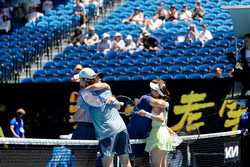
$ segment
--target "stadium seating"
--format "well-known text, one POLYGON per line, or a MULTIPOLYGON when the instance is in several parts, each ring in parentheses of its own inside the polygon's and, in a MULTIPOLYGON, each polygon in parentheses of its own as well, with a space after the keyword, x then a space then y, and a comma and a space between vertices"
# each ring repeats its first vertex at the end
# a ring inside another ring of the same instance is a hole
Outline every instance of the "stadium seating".
MULTIPOLYGON (((171 22, 167 22, 158 30, 151 33, 160 39, 163 50, 155 52, 146 52, 142 51, 134 54, 126 53, 109 52, 105 55, 95 51, 95 47, 91 48, 84 46, 69 46, 60 54, 55 57, 53 61, 58 63, 49 63, 44 67, 44 71, 52 68, 63 69, 61 68, 72 70, 76 63, 80 63, 86 67, 92 67, 105 74, 104 80, 110 81, 115 80, 150 80, 155 78, 170 79, 210 79, 214 78, 213 70, 217 67, 223 68, 223 78, 230 78, 228 74, 233 66, 228 56, 229 53, 235 53, 235 39, 233 31, 232 22, 229 12, 220 8, 221 5, 250 4, 249 0, 239 1, 223 0, 218 2, 214 0, 203 3, 206 12, 204 21, 200 22, 196 21, 191 22, 195 24, 200 31, 202 24, 209 24, 209 30, 213 33, 214 39, 209 41, 204 45, 198 41, 191 43, 186 42, 180 43, 174 43, 177 36, 186 32, 188 24, 184 22, 180 21, 176 23, 171 22)), ((129 24, 123 24, 122 20, 126 18, 131 14, 135 7, 140 7, 147 18, 152 17, 160 1, 148 0, 125 0, 124 3, 95 25, 96 31, 100 37, 104 32, 108 32, 113 37, 115 32, 121 32, 124 37, 130 33, 136 41, 141 31, 141 26, 129 24)), ((171 0, 163 2, 166 10, 170 4, 175 4, 179 11, 184 2, 171 0)), ((61 38, 55 35, 61 33, 60 29, 56 29, 56 33, 48 34, 47 39, 61 38)), ((191 10, 194 6, 195 0, 190 0, 185 2, 191 10)), ((239 48, 243 46, 242 39, 238 39, 237 44, 239 48)), ((50 82, 55 80, 46 78, 46 81, 50 82)), ((65 23, 66 28, 69 25, 65 23)), ((29 53, 32 54, 32 49, 29 53)), ((38 47, 42 49, 43 46, 38 47)), ((62 72, 60 76, 64 74, 62 72)), ((58 74, 60 70, 56 73, 58 74)))

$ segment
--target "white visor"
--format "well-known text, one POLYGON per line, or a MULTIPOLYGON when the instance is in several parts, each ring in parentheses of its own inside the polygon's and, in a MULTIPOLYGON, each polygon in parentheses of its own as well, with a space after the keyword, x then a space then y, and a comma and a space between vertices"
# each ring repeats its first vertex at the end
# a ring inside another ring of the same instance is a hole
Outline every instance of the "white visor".
POLYGON ((165 96, 160 89, 159 84, 156 84, 152 82, 150 82, 150 88, 158 92, 161 96, 165 96))

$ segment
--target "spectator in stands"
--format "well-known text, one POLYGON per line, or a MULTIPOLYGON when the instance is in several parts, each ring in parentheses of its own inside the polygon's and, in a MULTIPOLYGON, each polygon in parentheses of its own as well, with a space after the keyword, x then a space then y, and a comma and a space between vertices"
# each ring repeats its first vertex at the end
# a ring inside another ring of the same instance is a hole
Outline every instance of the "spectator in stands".
POLYGON ((42 10, 45 15, 52 9, 53 9, 53 2, 50 0, 45 0, 42 5, 42 10))
POLYGON ((72 82, 80 82, 79 75, 79 73, 83 68, 81 64, 77 64, 74 69, 74 74, 72 78, 71 79, 72 82))
POLYGON ((194 9, 192 13, 192 18, 195 20, 202 21, 204 17, 205 13, 205 12, 202 6, 200 1, 197 1, 194 9))
POLYGON ((87 20, 86 13, 86 9, 84 4, 80 2, 82 1, 79 0, 75 0, 74 11, 74 15, 80 16, 80 21, 81 27, 85 27, 86 25, 87 20))
POLYGON ((19 138, 23 138, 25 137, 25 133, 24 126, 23 117, 25 114, 26 113, 24 109, 20 108, 16 110, 16 115, 10 122, 10 129, 12 133, 13 137, 19 138))
POLYGON ((183 5, 181 11, 179 15, 179 19, 182 20, 186 21, 187 22, 192 21, 192 12, 189 10, 187 5, 185 5, 187 4, 183 5))
POLYGON ((134 13, 126 19, 122 21, 124 22, 122 23, 126 23, 141 24, 141 26, 144 22, 144 15, 141 9, 139 8, 135 8, 134 11, 134 13))
POLYGON ((203 24, 202 26, 203 28, 201 32, 200 30, 199 37, 198 36, 199 40, 203 43, 203 45, 209 40, 213 39, 212 33, 208 30, 208 25, 207 24, 203 24))
POLYGON ((118 32, 116 32, 113 40, 111 45, 111 49, 114 51, 124 51, 125 47, 125 43, 123 39, 122 40, 122 35, 118 32))
POLYGON ((235 79, 239 80, 242 84, 244 88, 243 89, 242 94, 249 94, 250 92, 250 33, 246 33, 244 37, 245 46, 241 49, 240 53, 236 58, 236 65, 233 74, 235 78, 235 79))
POLYGON ((21 6, 19 6, 15 8, 14 7, 13 14, 13 23, 17 25, 17 27, 20 26, 26 25, 25 24, 27 21, 25 14, 25 11, 22 4, 21 6))
MULTIPOLYGON (((90 102, 82 95, 80 108, 86 112, 89 112, 93 122, 96 132, 96 136, 99 141, 100 148, 104 156, 103 159, 103 166, 108 167, 112 166, 113 161, 113 157, 115 153, 119 156, 120 162, 123 167, 131 167, 130 161, 128 155, 131 151, 129 141, 129 137, 126 126, 124 122, 119 113, 114 105, 107 105, 106 103, 104 108, 103 106, 97 107, 93 107, 91 102, 90 102)), ((87 86, 90 86, 99 82, 99 77, 97 80, 96 76, 99 75, 92 70, 93 69, 88 68, 84 68, 79 74, 80 80, 80 84, 83 89, 83 94, 90 93, 103 101, 106 101, 112 97, 111 89, 101 90, 95 91, 86 89, 87 86)))
POLYGON ((215 69, 215 77, 213 78, 218 78, 216 79, 222 78, 222 69, 218 67, 215 69))
POLYGON ((78 46, 84 43, 84 37, 82 32, 82 28, 80 27, 76 27, 74 31, 74 33, 69 42, 70 42, 71 45, 78 45, 78 46))
POLYGON ((100 40, 100 44, 99 42, 97 46, 97 51, 102 52, 105 54, 109 51, 110 51, 111 47, 111 42, 109 38, 110 38, 110 35, 108 33, 104 33, 101 42, 100 40))
POLYGON ((195 25, 193 24, 192 23, 189 27, 188 31, 185 37, 185 41, 190 42, 196 41, 198 39, 199 35, 199 33, 195 25))
POLYGON ((174 5, 170 5, 170 6, 167 12, 166 20, 171 21, 177 21, 178 19, 178 13, 175 6, 174 5))
POLYGON ((5 34, 10 32, 11 30, 11 22, 9 18, 7 17, 9 16, 3 15, 0 17, 0 34, 5 34))
POLYGON ((153 20, 155 20, 159 19, 163 21, 166 19, 167 13, 167 12, 164 8, 164 7, 163 3, 160 3, 159 7, 156 13, 153 17, 153 20))
POLYGON ((151 19, 145 19, 144 23, 144 27, 143 30, 148 31, 156 31, 157 30, 162 26, 163 22, 161 19, 155 19, 157 20, 151 19))
POLYGON ((97 33, 95 33, 95 30, 93 26, 90 26, 87 33, 85 34, 84 39, 84 44, 89 45, 87 46, 94 45, 100 42, 99 39, 99 37, 97 33))
POLYGON ((150 51, 160 50, 161 46, 160 48, 160 43, 159 39, 158 39, 155 37, 151 36, 149 32, 145 31, 142 34, 142 38, 141 40, 143 45, 143 49, 146 50, 152 50, 150 51))
POLYGON ((126 39, 126 43, 125 46, 124 51, 129 52, 132 54, 132 52, 133 54, 136 49, 136 45, 134 41, 133 40, 132 36, 131 35, 127 35, 126 39))
POLYGON ((39 17, 44 16, 43 13, 38 12, 36 8, 37 7, 31 7, 30 10, 29 14, 26 16, 27 21, 30 22, 35 22, 39 17))

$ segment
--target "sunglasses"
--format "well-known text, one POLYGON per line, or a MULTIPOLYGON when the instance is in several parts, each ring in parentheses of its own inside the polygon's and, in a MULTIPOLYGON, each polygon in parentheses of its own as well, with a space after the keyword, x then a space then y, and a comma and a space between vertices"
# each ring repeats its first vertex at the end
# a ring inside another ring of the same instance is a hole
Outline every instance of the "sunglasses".
POLYGON ((88 82, 92 80, 90 79, 84 78, 80 78, 80 81, 88 82))

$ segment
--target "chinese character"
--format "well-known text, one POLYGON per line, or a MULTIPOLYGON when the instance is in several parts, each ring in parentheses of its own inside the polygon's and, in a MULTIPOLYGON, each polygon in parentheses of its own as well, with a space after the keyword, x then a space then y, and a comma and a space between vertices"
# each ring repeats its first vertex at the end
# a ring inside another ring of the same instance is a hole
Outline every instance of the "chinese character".
POLYGON ((189 132, 194 130, 199 129, 199 127, 203 126, 206 124, 203 122, 198 122, 198 121, 202 116, 202 112, 198 112, 196 111, 207 108, 212 107, 216 104, 213 102, 208 102, 204 103, 204 101, 207 95, 206 93, 194 93, 194 91, 191 91, 191 93, 186 95, 185 94, 181 96, 181 104, 184 104, 182 105, 178 105, 174 106, 174 112, 176 115, 180 115, 183 114, 182 118, 181 119, 177 124, 170 128, 173 129, 175 131, 180 131, 184 126, 186 122, 187 125, 186 130, 189 132))
POLYGON ((237 105, 237 101, 235 100, 225 100, 219 112, 219 116, 222 117, 227 110, 227 119, 224 124, 224 126, 225 128, 232 127, 232 130, 237 130, 238 128, 238 124, 240 120, 240 116, 245 112, 247 111, 247 108, 237 105))

